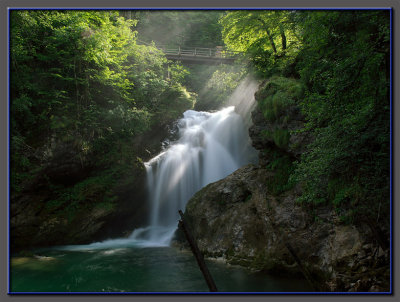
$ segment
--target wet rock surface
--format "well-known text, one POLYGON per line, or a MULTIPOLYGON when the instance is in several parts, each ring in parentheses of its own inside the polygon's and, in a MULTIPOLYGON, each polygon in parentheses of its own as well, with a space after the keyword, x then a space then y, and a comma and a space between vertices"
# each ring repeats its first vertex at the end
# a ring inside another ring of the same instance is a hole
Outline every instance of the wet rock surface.
MULTIPOLYGON (((101 202, 100 193, 94 191, 91 200, 81 200, 78 206, 73 205, 74 200, 58 204, 53 202, 58 198, 54 186, 71 187, 89 177, 96 175, 100 170, 94 170, 94 164, 89 156, 84 156, 77 151, 75 147, 69 144, 52 142, 52 146, 41 152, 40 156, 43 160, 43 167, 34 178, 26 181, 21 192, 11 192, 10 201, 10 245, 12 253, 38 247, 71 244, 81 244, 128 235, 135 228, 145 224, 148 210, 146 200, 146 178, 144 165, 140 161, 129 167, 130 173, 120 177, 119 181, 111 189, 111 193, 115 198, 112 207, 101 202)), ((154 129, 145 135, 136 137, 132 144, 132 152, 145 160, 155 155, 160 151, 162 139, 166 137, 168 128, 154 129)))
POLYGON ((320 207, 315 211, 316 219, 294 201, 299 192, 297 187, 276 198, 265 189, 265 184, 271 175, 268 171, 257 166, 249 165, 238 170, 224 179, 207 186, 194 195, 187 205, 184 215, 191 229, 200 249, 206 257, 223 258, 227 263, 245 266, 255 270, 284 275, 303 275, 302 271, 286 245, 290 245, 302 264, 317 284, 320 291, 381 291, 388 290, 388 251, 382 251, 375 242, 370 242, 370 235, 367 228, 362 232, 354 226, 343 224, 332 209, 327 206, 320 207))
MULTIPOLYGON (((258 105, 252 113, 253 124, 249 130, 252 144, 259 152, 259 165, 250 165, 243 167, 224 179, 210 184, 195 194, 186 207, 185 216, 191 227, 200 249, 207 257, 220 258, 231 264, 238 264, 259 271, 264 271, 281 275, 307 275, 317 291, 364 292, 389 291, 390 271, 389 267, 390 259, 389 249, 382 250, 371 228, 366 224, 353 225, 342 222, 333 207, 328 205, 315 206, 311 209, 302 206, 295 201, 301 193, 301 187, 297 186, 277 195, 268 191, 268 184, 273 182, 274 172, 266 168, 272 160, 271 151, 280 152, 296 159, 305 151, 312 138, 308 132, 297 132, 304 126, 304 119, 295 104, 286 108, 284 114, 287 118, 268 122, 258 105), (286 148, 278 147, 273 139, 263 134, 275 129, 285 129, 291 134, 286 148)), ((262 83, 255 97, 258 102, 268 94, 267 83, 262 83)), ((184 247, 184 237, 177 231, 176 243, 184 247)))

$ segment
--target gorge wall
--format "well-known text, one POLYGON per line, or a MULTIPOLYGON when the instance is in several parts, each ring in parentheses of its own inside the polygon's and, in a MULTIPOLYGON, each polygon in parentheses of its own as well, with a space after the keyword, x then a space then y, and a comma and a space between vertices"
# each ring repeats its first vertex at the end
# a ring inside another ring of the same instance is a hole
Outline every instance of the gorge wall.
MULTIPOLYGON (((304 121, 295 103, 297 97, 301 97, 301 88, 293 79, 275 78, 263 83, 255 96, 258 104, 252 115, 253 125, 249 131, 254 147, 259 150, 259 164, 244 166, 224 179, 208 185, 193 196, 186 206, 185 215, 200 248, 206 257, 223 258, 227 263, 245 266, 255 270, 284 275, 306 275, 317 291, 380 291, 389 290, 389 250, 380 247, 370 228, 365 225, 353 225, 342 221, 332 206, 328 205, 315 206, 311 209, 296 202, 297 197, 301 195, 301 186, 292 184, 287 174, 292 167, 292 161, 299 158, 312 137, 304 132, 295 132, 301 129, 304 121), (293 252, 301 262, 302 270, 295 259, 293 252)), ((182 234, 177 232, 177 242, 182 242, 182 234)))
POLYGON ((146 223, 147 214, 149 210, 146 200, 146 172, 142 161, 148 159, 160 152, 161 143, 168 135, 168 127, 154 127, 143 135, 136 136, 129 146, 130 152, 133 156, 132 161, 120 164, 125 166, 125 170, 118 170, 116 174, 105 175, 101 169, 97 168, 90 158, 82 158, 72 145, 57 144, 52 153, 51 160, 45 163, 43 169, 37 173, 36 177, 26 182, 22 191, 13 193, 10 197, 10 231, 12 238, 10 245, 12 252, 25 251, 39 247, 69 244, 80 244, 127 235, 135 228, 146 223), (61 189, 66 191, 60 197, 60 195, 61 189), (67 191, 64 187, 71 188, 67 191))

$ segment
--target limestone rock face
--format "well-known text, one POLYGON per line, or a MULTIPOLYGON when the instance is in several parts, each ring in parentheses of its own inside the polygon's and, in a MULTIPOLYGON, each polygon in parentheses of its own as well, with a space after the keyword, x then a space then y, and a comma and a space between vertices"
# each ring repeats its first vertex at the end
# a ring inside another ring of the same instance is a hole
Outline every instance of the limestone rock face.
POLYGON ((117 183, 112 189, 112 193, 115 197, 114 206, 101 202, 101 193, 94 190, 90 200, 78 200, 72 199, 68 201, 58 202, 53 186, 61 184, 69 188, 86 178, 90 169, 90 163, 86 161, 81 162, 71 146, 64 146, 64 148, 59 147, 54 150, 51 159, 37 176, 24 186, 23 192, 12 192, 10 200, 10 245, 13 252, 39 247, 56 245, 90 243, 94 241, 106 239, 123 235, 125 231, 130 231, 142 223, 145 210, 145 170, 139 164, 132 167, 133 177, 121 178, 121 183, 117 183))
MULTIPOLYGON (((256 106, 252 113, 252 119, 253 123, 249 130, 249 135, 252 141, 252 144, 255 149, 259 150, 260 165, 263 166, 269 163, 270 155, 264 150, 273 149, 280 149, 281 152, 284 152, 295 158, 300 158, 300 155, 305 152, 307 146, 313 139, 311 135, 307 132, 299 132, 298 130, 302 129, 304 125, 304 118, 299 109, 296 105, 290 105, 284 111, 284 115, 288 118, 276 120, 272 122, 267 121, 263 115, 260 106, 256 106), (265 135, 265 133, 273 133, 277 129, 282 129, 287 130, 290 135, 288 143, 284 148, 277 146, 274 140, 271 136, 265 135)), ((256 100, 259 98, 256 94, 256 100)))
POLYGON ((13 201, 12 207, 24 208, 24 211, 15 212, 11 211, 12 215, 10 220, 12 240, 11 245, 12 250, 27 249, 36 247, 90 242, 94 234, 99 231, 102 226, 113 211, 112 209, 97 207, 88 208, 84 211, 80 211, 76 217, 71 217, 52 214, 45 205, 47 199, 46 195, 34 197, 28 195, 13 201))
POLYGON ((129 147, 132 148, 132 153, 141 159, 132 164, 128 164, 129 173, 119 176, 118 182, 108 192, 93 190, 90 200, 85 199, 79 201, 79 206, 73 203, 77 200, 72 199, 61 204, 57 204, 57 196, 55 186, 70 188, 90 177, 96 176, 102 169, 101 165, 96 164, 91 156, 85 155, 72 143, 52 140, 49 144, 36 152, 35 156, 41 159, 42 168, 33 179, 27 179, 23 185, 21 192, 11 192, 10 201, 10 245, 13 252, 39 247, 56 245, 90 243, 96 241, 128 235, 134 229, 147 223, 148 204, 146 202, 146 177, 143 162, 158 154, 161 148, 161 143, 170 131, 170 127, 163 126, 155 127, 145 134, 136 136, 129 147), (101 203, 101 199, 105 193, 109 193, 114 197, 113 207, 101 203))
MULTIPOLYGON (((365 225, 353 226, 342 222, 331 205, 313 206, 313 209, 301 207, 296 201, 301 194, 301 187, 298 185, 279 194, 274 194, 267 189, 274 184, 274 172, 267 168, 273 160, 273 152, 298 160, 313 138, 309 133, 296 131, 304 126, 304 118, 294 102, 283 108, 275 118, 267 118, 259 104, 276 92, 274 81, 262 83, 259 90, 255 95, 258 104, 252 113, 253 124, 248 131, 253 145, 259 152, 259 164, 243 167, 220 181, 210 184, 195 194, 186 206, 185 217, 201 250, 206 256, 222 258, 232 264, 237 264, 261 271, 286 275, 305 275, 295 259, 300 259, 302 265, 316 285, 317 290, 328 291, 389 291, 389 250, 383 251, 374 238, 371 228, 365 225), (279 141, 278 132, 289 134, 287 141, 279 141)), ((177 242, 184 242, 182 235, 177 232, 177 242)))
POLYGON ((266 189, 265 184, 271 176, 268 171, 253 165, 248 165, 236 171, 224 179, 208 185, 193 196, 187 205, 184 215, 202 252, 208 257, 223 257, 228 263, 241 265, 257 270, 288 275, 302 275, 301 270, 287 247, 288 243, 319 286, 319 290, 330 291, 344 291, 355 290, 360 291, 377 290, 384 282, 385 271, 376 264, 388 255, 382 252, 381 257, 373 260, 372 254, 375 247, 369 244, 369 231, 361 232, 353 226, 342 224, 332 209, 327 206, 317 208, 314 213, 320 218, 316 220, 309 213, 296 204, 295 199, 299 193, 296 187, 278 198, 271 195, 266 189), (376 270, 367 269, 371 260, 375 262, 376 270))

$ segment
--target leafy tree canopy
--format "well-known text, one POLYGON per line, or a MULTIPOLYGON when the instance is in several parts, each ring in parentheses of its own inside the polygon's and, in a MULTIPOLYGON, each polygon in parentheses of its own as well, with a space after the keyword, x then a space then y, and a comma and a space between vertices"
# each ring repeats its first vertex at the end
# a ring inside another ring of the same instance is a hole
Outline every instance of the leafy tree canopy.
POLYGON ((290 11, 270 10, 272 11, 257 10, 249 11, 242 10, 229 12, 219 20, 223 28, 222 33, 225 44, 231 49, 236 51, 245 52, 252 62, 258 72, 264 76, 270 75, 277 72, 278 64, 289 59, 293 59, 298 50, 301 45, 296 24, 293 19, 295 13, 290 11), (285 60, 276 60, 285 56, 285 60))
POLYGON ((137 21, 123 18, 115 11, 18 10, 11 12, 11 132, 12 160, 13 177, 20 178, 34 167, 40 167, 53 152, 53 148, 61 142, 70 144, 82 158, 92 158, 94 162, 112 165, 114 157, 120 156, 116 143, 128 140, 144 132, 152 125, 166 122, 179 116, 179 110, 192 108, 194 100, 180 84, 185 71, 178 66, 174 68, 171 79, 166 78, 165 56, 156 47, 137 44, 137 32, 132 29, 137 21), (102 157, 96 161, 95 157, 102 157))

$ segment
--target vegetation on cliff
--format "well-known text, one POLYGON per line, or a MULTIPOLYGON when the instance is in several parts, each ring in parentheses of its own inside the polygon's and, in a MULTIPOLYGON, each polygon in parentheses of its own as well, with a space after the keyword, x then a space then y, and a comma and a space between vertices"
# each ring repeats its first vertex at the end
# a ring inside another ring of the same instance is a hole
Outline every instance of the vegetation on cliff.
POLYGON ((223 12, 189 11, 185 12, 163 11, 22 10, 13 10, 10 14, 10 99, 11 205, 12 245, 23 246, 60 243, 90 240, 86 235, 95 234, 106 221, 117 221, 117 225, 105 225, 102 232, 112 229, 120 230, 113 235, 121 234, 121 221, 131 221, 125 228, 130 230, 145 220, 145 209, 137 210, 144 201, 144 161, 160 151, 162 141, 167 137, 170 124, 196 104, 202 110, 219 108, 245 75, 233 66, 194 66, 168 61, 165 56, 156 46, 185 44, 190 46, 213 47, 223 44, 219 19, 223 12), (67 233, 72 224, 77 228, 77 238, 70 237, 67 233), (123 217, 108 217, 114 212, 119 212, 123 217), (96 226, 92 229, 84 226, 91 221, 96 226), (37 228, 47 230, 44 236, 37 228), (97 209, 102 209, 103 216, 99 215, 97 209), (134 219, 135 212, 143 213, 134 219), (133 204, 126 201, 136 199, 133 204))
POLYGON ((260 151, 258 167, 246 166, 223 179, 207 186, 195 194, 187 205, 185 214, 193 229, 201 250, 208 256, 224 258, 227 262, 279 274, 302 273, 318 291, 390 291, 390 251, 389 247, 390 197, 390 89, 389 85, 390 41, 389 11, 352 11, 230 11, 221 19, 224 41, 231 49, 244 51, 249 58, 250 66, 262 82, 255 96, 258 104, 252 114, 253 124, 249 130, 254 147, 260 151))
MULTIPOLYGON (((350 222, 373 221, 388 231, 389 224, 389 193, 390 95, 389 85, 390 37, 389 11, 349 11, 239 11, 229 12, 222 20, 224 41, 231 49, 246 51, 255 70, 261 78, 269 78, 258 93, 259 106, 266 120, 275 124, 275 128, 262 133, 266 140, 273 140, 275 148, 286 149, 291 136, 307 131, 314 138, 300 158, 296 158, 294 169, 283 164, 277 175, 290 171, 290 177, 281 177, 282 186, 289 182, 302 184, 303 192, 298 201, 312 206, 322 203, 332 203, 343 220, 350 222), (287 126, 293 104, 299 107, 303 116, 304 126, 294 131, 287 126)), ((282 153, 283 158, 273 157, 270 167, 274 169, 289 155, 282 153)))
POLYGON ((295 263, 278 236, 286 232, 296 239, 296 250, 316 277, 326 281, 325 290, 381 290, 389 288, 390 156, 390 18, 388 10, 304 11, 288 10, 168 11, 13 10, 10 15, 10 145, 11 247, 18 249, 45 245, 81 243, 121 235, 123 228, 130 231, 144 220, 143 161, 159 151, 161 138, 165 140, 170 124, 187 109, 208 110, 219 109, 248 72, 255 74, 262 84, 255 96, 258 104, 252 115, 254 123, 249 131, 254 145, 260 152, 260 165, 243 167, 225 179, 209 185, 194 196, 186 210, 202 249, 210 256, 225 257, 232 263, 248 266, 258 270, 274 270, 294 272, 295 263), (240 66, 195 66, 169 62, 156 45, 185 45, 195 47, 214 47, 225 45, 230 49, 244 53, 240 66), (278 234, 270 222, 276 223, 284 231, 278 234), (111 234, 103 231, 115 229, 119 231, 111 234))
POLYGON ((181 65, 172 63, 167 66, 164 54, 154 47, 138 44, 137 20, 123 18, 115 11, 16 10, 11 12, 10 27, 10 65, 11 83, 10 88, 11 182, 11 200, 16 206, 24 194, 30 194, 33 200, 40 195, 40 202, 34 203, 43 220, 64 217, 72 224, 77 213, 86 212, 89 216, 92 209, 100 206, 110 209, 114 208, 119 189, 127 182, 135 183, 135 178, 141 178, 142 158, 150 155, 143 147, 144 134, 155 137, 155 142, 144 143, 154 153, 158 148, 157 134, 162 135, 160 129, 180 116, 182 112, 194 107, 195 97, 183 86, 187 71, 181 65), (132 168, 136 171, 132 178, 132 168))
POLYGON ((91 209, 99 205, 105 209, 113 209, 118 189, 128 183, 133 183, 132 168, 140 171, 142 159, 150 154, 143 147, 145 139, 176 118, 187 108, 215 109, 222 105, 246 73, 244 69, 233 66, 200 67, 170 64, 153 43, 212 47, 224 44, 231 49, 245 53, 250 68, 263 82, 257 95, 259 115, 269 125, 260 131, 258 139, 265 144, 261 153, 269 158, 261 163, 276 175, 267 186, 277 196, 299 183, 303 193, 298 201, 312 209, 320 204, 332 204, 342 220, 349 223, 372 222, 387 232, 389 227, 389 150, 390 132, 389 75, 390 53, 389 12, 384 10, 358 11, 278 11, 150 12, 17 10, 11 12, 10 29, 11 106, 10 110, 11 152, 11 197, 20 196, 23 191, 46 188, 52 193, 40 195, 44 211, 50 215, 74 217, 76 210, 87 206, 91 209), (160 24, 167 24, 155 37, 151 35, 160 24))

